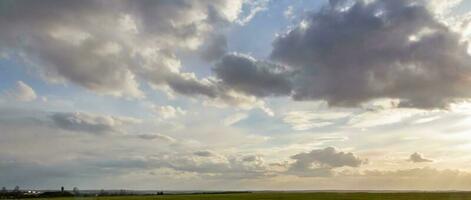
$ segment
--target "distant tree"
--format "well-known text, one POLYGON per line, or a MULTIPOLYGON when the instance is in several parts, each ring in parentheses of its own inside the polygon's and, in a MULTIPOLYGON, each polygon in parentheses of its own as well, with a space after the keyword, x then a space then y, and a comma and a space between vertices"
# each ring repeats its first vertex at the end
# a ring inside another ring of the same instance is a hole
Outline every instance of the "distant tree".
POLYGON ((81 193, 80 192, 78 188, 76 187, 74 187, 73 190, 73 194, 77 196, 81 193))
POLYGON ((38 196, 41 198, 45 198, 60 197, 71 197, 75 196, 71 193, 67 191, 62 192, 60 191, 47 191, 42 193, 38 196))
POLYGON ((8 194, 8 192, 6 188, 4 187, 3 186, 0 192, 0 199, 1 199, 5 198, 8 194))
POLYGON ((14 198, 22 198, 23 196, 23 195, 20 190, 20 187, 19 186, 15 186, 12 192, 8 194, 14 196, 14 198))

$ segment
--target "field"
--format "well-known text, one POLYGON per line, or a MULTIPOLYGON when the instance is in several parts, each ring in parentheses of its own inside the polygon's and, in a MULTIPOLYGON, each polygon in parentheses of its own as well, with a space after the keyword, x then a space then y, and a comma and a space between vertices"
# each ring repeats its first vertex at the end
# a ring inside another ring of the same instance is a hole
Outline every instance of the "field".
POLYGON ((459 192, 453 193, 449 192, 423 193, 416 192, 412 193, 327 193, 323 192, 315 193, 276 193, 261 192, 257 193, 249 193, 227 194, 204 194, 182 195, 172 195, 150 196, 127 196, 105 197, 70 198, 54 198, 54 200, 471 200, 471 193, 459 192))

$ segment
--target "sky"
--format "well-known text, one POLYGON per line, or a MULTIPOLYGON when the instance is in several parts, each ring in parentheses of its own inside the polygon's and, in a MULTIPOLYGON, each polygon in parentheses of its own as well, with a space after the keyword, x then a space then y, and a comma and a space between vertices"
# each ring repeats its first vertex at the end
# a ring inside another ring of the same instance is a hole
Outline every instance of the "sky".
POLYGON ((471 1, 465 0, 221 0, 118 0, 114 1, 94 0, 0 0, 0 186, 42 189, 78 187, 82 189, 221 190, 313 190, 334 189, 357 190, 471 190, 471 82, 471 1))

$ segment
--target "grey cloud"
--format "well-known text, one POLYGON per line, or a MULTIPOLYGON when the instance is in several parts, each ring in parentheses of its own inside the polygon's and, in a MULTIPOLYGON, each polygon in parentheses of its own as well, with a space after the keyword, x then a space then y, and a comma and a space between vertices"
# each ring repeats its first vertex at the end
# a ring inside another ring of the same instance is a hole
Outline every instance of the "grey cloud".
POLYGON ((180 158, 170 161, 160 161, 161 167, 169 168, 177 171, 184 172, 197 173, 201 177, 210 179, 227 180, 256 179, 265 178, 269 177, 276 176, 276 173, 271 172, 265 165, 259 163, 251 162, 246 162, 242 161, 238 158, 233 157, 229 158, 225 161, 209 160, 207 157, 205 161, 197 160, 191 160, 187 157, 188 158, 180 158))
POLYGON ((173 76, 167 80, 170 87, 171 88, 178 93, 190 96, 201 95, 212 98, 214 98, 218 96, 220 91, 215 84, 211 83, 206 83, 206 84, 192 77, 185 78, 180 76, 173 76))
POLYGON ((224 84, 235 90, 260 97, 273 96, 290 95, 291 91, 291 84, 289 79, 286 78, 290 76, 282 66, 273 63, 262 61, 258 61, 246 55, 240 54, 227 54, 217 63, 213 69, 219 79, 220 78, 224 84))
POLYGON ((358 167, 365 162, 364 161, 352 153, 340 152, 332 147, 328 147, 324 149, 317 149, 312 151, 308 153, 299 153, 290 157, 296 161, 290 165, 287 172, 288 174, 292 174, 300 176, 329 176, 333 175, 332 169, 342 167, 358 167))
POLYGON ((210 157, 214 155, 213 152, 209 151, 199 151, 192 153, 197 156, 204 157, 210 157))
POLYGON ((89 113, 85 112, 51 112, 39 110, 25 110, 17 108, 0 108, 0 125, 4 130, 4 135, 16 133, 20 135, 39 134, 54 138, 63 133, 63 131, 82 132, 93 134, 124 133, 127 127, 129 126, 138 124, 142 122, 140 119, 128 117, 89 113))
POLYGON ((140 96, 133 74, 127 69, 127 62, 122 59, 117 59, 123 55, 100 55, 96 53, 115 37, 116 33, 109 33, 94 24, 94 21, 117 26, 118 13, 115 7, 103 1, 84 1, 79 3, 70 1, 55 1, 33 2, 21 1, 11 1, 3 6, 5 7, 0 24, 3 28, 0 32, 1 43, 5 48, 9 48, 23 56, 27 63, 31 63, 35 66, 41 66, 41 73, 51 81, 65 79, 92 90, 115 95, 121 95, 140 96))
POLYGON ((136 137, 147 140, 159 140, 172 143, 177 141, 176 140, 176 139, 167 135, 159 134, 141 134, 136 137))
POLYGON ((427 159, 423 157, 423 155, 417 152, 416 152, 412 154, 411 154, 408 160, 408 161, 416 163, 429 162, 433 162, 433 160, 427 159))
POLYGON ((117 132, 121 132, 120 128, 125 125, 138 122, 134 119, 128 118, 123 118, 111 116, 101 115, 96 115, 85 113, 55 113, 50 117, 55 125, 60 128, 66 130, 84 132, 95 134, 101 134, 117 132))
POLYGON ((184 172, 192 172, 197 173, 201 176, 222 179, 226 178, 231 179, 253 179, 267 177, 271 177, 286 174, 304 177, 323 177, 336 175, 333 169, 341 167, 358 167, 365 162, 352 153, 337 152, 332 146, 324 149, 314 150, 309 153, 303 153, 297 154, 291 157, 295 162, 290 164, 286 161, 284 164, 276 163, 266 163, 262 156, 254 155, 231 155, 227 156, 214 153, 210 151, 198 151, 193 153, 193 155, 180 154, 171 156, 167 155, 156 155, 151 157, 152 166, 162 168, 168 168, 184 172))
POLYGON ((399 106, 421 108, 443 108, 453 101, 471 97, 471 78, 471 58, 467 52, 467 45, 461 42, 461 36, 439 22, 427 8, 423 1, 407 0, 377 0, 367 3, 363 1, 354 1, 338 0, 332 2, 318 12, 310 14, 300 25, 280 36, 274 41, 271 58, 292 68, 296 74, 293 79, 293 99, 298 100, 324 100, 334 106, 355 106, 367 101, 378 98, 395 98, 403 100, 399 106))
POLYGON ((141 72, 143 76, 147 80, 154 86, 168 86, 173 91, 186 96, 201 96, 206 98, 205 104, 217 107, 230 106, 235 106, 244 109, 248 109, 259 108, 271 115, 272 112, 265 106, 264 102, 256 98, 255 94, 249 92, 238 90, 234 91, 232 86, 227 85, 222 82, 211 77, 207 79, 197 79, 195 75, 191 73, 182 73, 176 74, 159 68, 157 69, 145 70, 141 72))
POLYGON ((37 68, 44 78, 52 82, 71 82, 98 93, 117 96, 134 97, 144 97, 143 93, 138 86, 142 80, 153 84, 168 86, 176 92, 186 95, 201 95, 214 98, 215 94, 214 88, 195 78, 192 73, 184 73, 180 71, 179 60, 175 52, 183 50, 193 50, 198 49, 215 27, 222 24, 236 21, 242 1, 177 1, 148 1, 144 0, 130 1, 119 1, 84 0, 79 3, 71 1, 49 0, 40 2, 20 1, 8 1, 1 6, 4 7, 0 21, 0 45, 9 52, 21 55, 25 62, 37 68))
POLYGON ((215 35, 215 36, 208 38, 208 41, 205 47, 203 47, 203 51, 201 53, 202 58, 207 61, 214 61, 220 59, 225 53, 226 55, 227 47, 227 40, 225 36, 223 35, 215 35))
POLYGON ((37 56, 40 60, 34 60, 37 64, 44 66, 43 76, 57 77, 55 79, 64 79, 68 80, 95 92, 117 96, 140 97, 142 93, 139 88, 135 75, 130 69, 132 62, 126 54, 121 52, 111 55, 100 55, 95 52, 101 48, 108 48, 105 46, 113 43, 108 43, 95 39, 85 39, 79 48, 71 44, 65 44, 61 42, 55 42, 48 40, 35 40, 36 44, 32 45, 26 50, 31 55, 37 56))
POLYGON ((261 159, 261 157, 253 155, 248 155, 250 156, 246 156, 242 158, 242 161, 247 162, 253 162, 259 160, 257 159, 261 159))

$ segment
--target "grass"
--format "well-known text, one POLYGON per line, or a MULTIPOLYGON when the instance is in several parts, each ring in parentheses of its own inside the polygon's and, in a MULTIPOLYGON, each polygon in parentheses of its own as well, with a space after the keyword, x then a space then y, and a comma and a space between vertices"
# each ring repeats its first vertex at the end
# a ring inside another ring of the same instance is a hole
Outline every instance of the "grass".
POLYGON ((471 200, 471 193, 467 192, 449 192, 423 193, 419 192, 409 193, 329 193, 325 192, 311 193, 292 193, 270 192, 272 193, 264 192, 259 192, 255 193, 222 194, 203 194, 181 195, 144 196, 126 196, 104 197, 69 198, 52 198, 55 200, 471 200))

